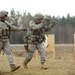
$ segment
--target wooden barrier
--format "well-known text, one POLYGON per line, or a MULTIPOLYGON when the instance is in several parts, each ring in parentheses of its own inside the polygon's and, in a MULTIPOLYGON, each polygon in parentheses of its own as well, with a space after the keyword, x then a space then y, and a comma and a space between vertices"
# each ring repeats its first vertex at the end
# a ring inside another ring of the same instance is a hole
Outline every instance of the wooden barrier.
POLYGON ((75 61, 75 33, 74 36, 74 51, 73 58, 75 61))
POLYGON ((74 35, 74 54, 75 52, 75 33, 74 35))
MULTIPOLYGON (((48 36, 47 42, 48 42, 47 48, 46 46, 45 51, 48 51, 53 53, 52 58, 53 59, 55 59, 55 54, 56 56, 55 49, 55 38, 54 34, 50 34, 46 36, 48 36)), ((38 52, 36 50, 36 54, 35 52, 36 55, 36 59, 38 56, 38 52)))

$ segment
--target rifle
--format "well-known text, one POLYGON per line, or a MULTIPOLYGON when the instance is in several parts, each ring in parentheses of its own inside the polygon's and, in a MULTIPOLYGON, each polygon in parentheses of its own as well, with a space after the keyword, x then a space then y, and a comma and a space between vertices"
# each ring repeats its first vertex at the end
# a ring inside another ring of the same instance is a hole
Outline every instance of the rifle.
POLYGON ((43 25, 42 28, 43 30, 47 31, 52 30, 50 29, 54 27, 54 26, 62 24, 63 23, 56 22, 58 21, 50 20, 42 20, 43 25))

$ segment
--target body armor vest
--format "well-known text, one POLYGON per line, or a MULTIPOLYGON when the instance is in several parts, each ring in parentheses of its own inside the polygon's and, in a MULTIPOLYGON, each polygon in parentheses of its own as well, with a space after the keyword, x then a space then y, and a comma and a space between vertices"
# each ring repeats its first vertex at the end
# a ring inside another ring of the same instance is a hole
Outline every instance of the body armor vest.
POLYGON ((32 30, 32 34, 28 36, 28 38, 30 41, 31 42, 35 44, 41 43, 45 41, 45 35, 43 34, 41 29, 35 29, 37 30, 32 30))
MULTIPOLYGON (((10 33, 11 33, 10 31, 10 27, 6 26, 2 26, 1 28, 0 26, 0 39, 6 39, 10 38, 10 33)), ((2 22, 2 21, 1 20, 1 22, 2 22)), ((3 23, 4 25, 4 22, 3 23)), ((5 23, 5 25, 6 25, 6 24, 5 23)))

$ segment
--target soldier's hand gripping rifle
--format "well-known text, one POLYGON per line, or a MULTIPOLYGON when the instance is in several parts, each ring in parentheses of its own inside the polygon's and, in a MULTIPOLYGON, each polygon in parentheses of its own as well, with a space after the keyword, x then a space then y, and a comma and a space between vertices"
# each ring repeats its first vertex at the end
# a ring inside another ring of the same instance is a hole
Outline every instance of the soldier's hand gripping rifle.
POLYGON ((51 28, 58 24, 59 24, 59 22, 52 20, 50 22, 49 20, 49 25, 50 23, 51 28))
POLYGON ((62 24, 58 22, 53 20, 45 19, 43 20, 42 21, 43 24, 42 29, 45 31, 49 31, 55 26, 59 24, 62 24))

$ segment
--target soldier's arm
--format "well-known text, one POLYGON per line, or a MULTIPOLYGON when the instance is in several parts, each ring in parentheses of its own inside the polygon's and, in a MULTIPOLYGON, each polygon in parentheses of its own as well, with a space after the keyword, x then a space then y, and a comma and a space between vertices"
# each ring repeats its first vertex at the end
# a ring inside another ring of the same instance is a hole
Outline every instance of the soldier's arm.
POLYGON ((37 24, 36 25, 34 21, 31 21, 29 24, 30 27, 34 30, 41 28, 43 25, 43 23, 37 24))
POLYGON ((50 29, 57 25, 59 23, 53 20, 51 22, 50 20, 49 27, 50 29))
POLYGON ((21 30, 21 28, 11 25, 8 21, 5 21, 6 25, 8 26, 13 30, 21 30))
POLYGON ((51 30, 56 24, 57 23, 54 23, 50 22, 49 24, 45 24, 43 27, 44 31, 47 32, 51 30))

